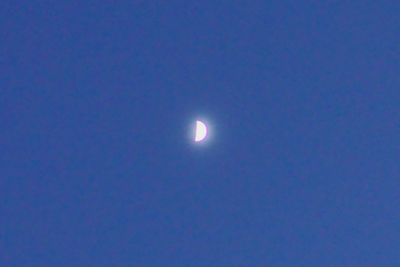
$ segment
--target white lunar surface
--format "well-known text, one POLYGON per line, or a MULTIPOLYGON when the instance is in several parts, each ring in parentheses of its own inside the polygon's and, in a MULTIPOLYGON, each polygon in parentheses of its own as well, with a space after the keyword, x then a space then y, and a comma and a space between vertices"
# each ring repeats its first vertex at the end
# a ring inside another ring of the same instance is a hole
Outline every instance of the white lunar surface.
POLYGON ((202 122, 200 121, 196 121, 196 127, 195 140, 196 142, 200 142, 200 141, 204 140, 207 134, 207 129, 206 125, 202 122))

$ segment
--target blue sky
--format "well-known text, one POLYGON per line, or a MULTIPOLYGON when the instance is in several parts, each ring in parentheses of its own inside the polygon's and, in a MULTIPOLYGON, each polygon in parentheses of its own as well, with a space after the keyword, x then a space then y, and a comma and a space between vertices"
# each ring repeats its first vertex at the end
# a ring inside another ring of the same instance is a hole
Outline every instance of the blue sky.
POLYGON ((65 1, 6 1, 0 7, 0 265, 9 266, 384 266, 399 266, 400 174, 400 47, 400 4, 396 1, 121 1, 89 1, 72 3, 65 1), (211 125, 210 139, 199 147, 190 137, 192 124, 200 117, 211 125))

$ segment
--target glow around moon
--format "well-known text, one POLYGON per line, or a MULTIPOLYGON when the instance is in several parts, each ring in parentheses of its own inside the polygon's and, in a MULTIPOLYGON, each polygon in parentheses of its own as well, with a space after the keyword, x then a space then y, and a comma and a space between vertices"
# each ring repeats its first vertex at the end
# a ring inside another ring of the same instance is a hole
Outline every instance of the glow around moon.
POLYGON ((196 121, 195 141, 195 142, 199 142, 204 140, 206 138, 207 134, 207 129, 206 125, 202 122, 200 121, 196 121))

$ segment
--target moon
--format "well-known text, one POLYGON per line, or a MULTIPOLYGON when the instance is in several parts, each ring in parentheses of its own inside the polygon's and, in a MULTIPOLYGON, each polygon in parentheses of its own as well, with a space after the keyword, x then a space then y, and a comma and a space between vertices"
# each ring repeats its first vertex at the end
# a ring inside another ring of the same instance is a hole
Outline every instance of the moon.
POLYGON ((200 142, 204 140, 206 138, 207 134, 207 128, 205 124, 201 121, 196 121, 195 141, 196 142, 200 142))

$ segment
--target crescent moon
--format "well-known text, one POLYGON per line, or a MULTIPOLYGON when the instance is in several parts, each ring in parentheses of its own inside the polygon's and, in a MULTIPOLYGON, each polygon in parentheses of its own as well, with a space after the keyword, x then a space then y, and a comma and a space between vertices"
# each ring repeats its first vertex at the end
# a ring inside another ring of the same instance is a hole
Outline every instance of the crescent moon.
POLYGON ((206 125, 202 122, 200 121, 196 121, 196 127, 195 140, 196 142, 200 142, 200 141, 204 140, 207 134, 207 129, 206 125))

